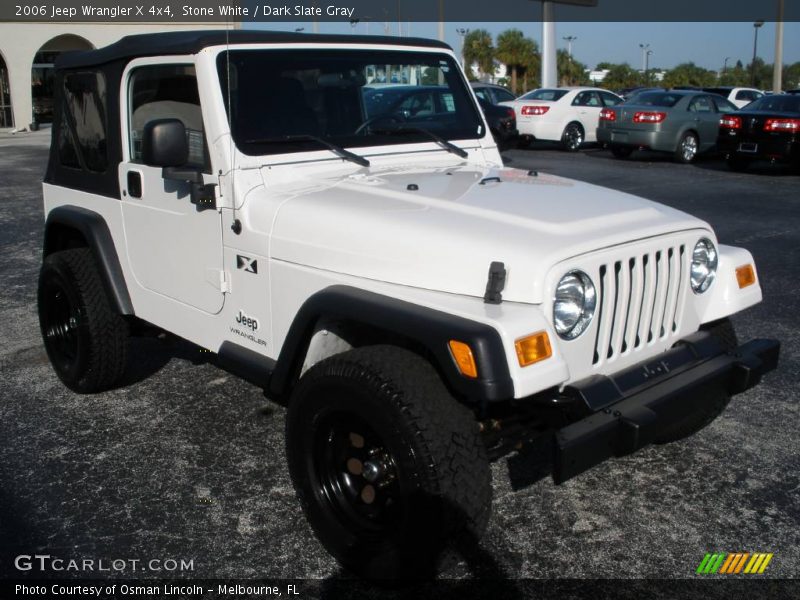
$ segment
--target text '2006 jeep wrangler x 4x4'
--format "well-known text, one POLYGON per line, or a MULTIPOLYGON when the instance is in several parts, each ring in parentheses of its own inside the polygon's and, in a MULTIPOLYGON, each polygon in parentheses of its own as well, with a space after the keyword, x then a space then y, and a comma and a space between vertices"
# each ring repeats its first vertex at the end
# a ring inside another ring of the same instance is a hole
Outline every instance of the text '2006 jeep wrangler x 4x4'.
POLYGON ((118 383, 126 364, 126 342, 134 324, 146 322, 216 352, 218 365, 263 387, 270 397, 287 401, 286 448, 291 476, 308 519, 324 545, 342 564, 367 577, 429 574, 437 556, 456 535, 479 536, 489 519, 491 496, 489 461, 534 438, 553 437, 553 478, 560 483, 610 457, 691 434, 710 422, 735 394, 754 386, 778 361, 779 343, 760 339, 739 346, 728 316, 761 301, 761 289, 750 252, 718 244, 709 225, 686 214, 625 194, 558 177, 505 167, 453 52, 445 44, 419 39, 225 31, 170 33, 128 37, 104 49, 63 55, 57 62, 53 140, 44 189, 46 228, 38 301, 44 343, 56 373, 70 389, 88 394, 118 383))

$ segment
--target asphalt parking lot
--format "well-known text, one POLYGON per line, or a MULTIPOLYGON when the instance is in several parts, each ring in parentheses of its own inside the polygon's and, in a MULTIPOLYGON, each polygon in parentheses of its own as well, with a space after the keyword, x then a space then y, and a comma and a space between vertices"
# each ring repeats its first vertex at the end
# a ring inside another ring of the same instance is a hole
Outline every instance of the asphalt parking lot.
MULTIPOLYGON (((47 141, 40 135, 0 139, 0 494, 0 577, 18 576, 12 559, 19 554, 45 553, 65 558, 193 560, 193 571, 135 573, 141 576, 191 576, 203 578, 308 578, 333 580, 345 576, 316 540, 297 505, 284 462, 283 408, 266 400, 259 390, 214 367, 197 348, 182 342, 140 339, 133 344, 127 386, 88 398, 75 395, 60 384, 50 368, 39 336, 35 299, 43 223, 40 184, 46 165, 47 141)), ((759 387, 735 398, 722 417, 691 439, 607 462, 559 487, 538 474, 535 451, 494 462, 494 511, 488 533, 479 548, 444 573, 443 577, 544 578, 690 578, 706 552, 772 552, 769 577, 800 577, 800 474, 797 391, 800 387, 798 300, 800 284, 800 177, 766 164, 743 174, 728 172, 723 162, 707 158, 687 167, 656 155, 642 154, 623 162, 596 148, 573 155, 539 147, 506 152, 508 165, 564 175, 640 195, 697 215, 713 224, 721 243, 745 246, 754 254, 763 286, 765 302, 734 319, 740 338, 777 337, 783 341, 781 365, 759 387)))

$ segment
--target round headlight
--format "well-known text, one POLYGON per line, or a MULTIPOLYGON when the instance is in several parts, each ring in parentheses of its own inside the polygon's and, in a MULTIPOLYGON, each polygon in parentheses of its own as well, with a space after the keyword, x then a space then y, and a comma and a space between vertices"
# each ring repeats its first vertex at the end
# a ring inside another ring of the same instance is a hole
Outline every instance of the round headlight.
POLYGON ((555 330, 560 337, 567 340, 575 339, 585 331, 593 318, 596 306, 596 297, 595 288, 589 276, 582 272, 576 270, 568 273, 562 277, 557 286, 553 309, 555 330))
POLYGON ((714 281, 718 264, 718 254, 713 242, 706 238, 701 238, 697 243, 693 251, 690 276, 691 280, 691 287, 695 293, 700 294, 706 291, 714 281))

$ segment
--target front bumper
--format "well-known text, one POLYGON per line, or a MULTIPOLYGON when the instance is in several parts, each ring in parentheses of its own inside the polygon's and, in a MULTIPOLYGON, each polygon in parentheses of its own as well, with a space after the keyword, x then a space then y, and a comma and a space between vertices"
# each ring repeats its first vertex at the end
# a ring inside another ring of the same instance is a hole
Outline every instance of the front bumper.
POLYGON ((714 401, 712 392, 723 390, 733 396, 757 385, 762 375, 776 368, 781 344, 777 340, 757 339, 739 346, 735 352, 726 352, 720 343, 708 333, 697 332, 655 359, 631 367, 611 376, 594 376, 567 388, 564 393, 593 414, 556 431, 553 478, 557 485, 613 456, 621 456, 633 452, 659 438, 664 431, 707 402, 714 401))

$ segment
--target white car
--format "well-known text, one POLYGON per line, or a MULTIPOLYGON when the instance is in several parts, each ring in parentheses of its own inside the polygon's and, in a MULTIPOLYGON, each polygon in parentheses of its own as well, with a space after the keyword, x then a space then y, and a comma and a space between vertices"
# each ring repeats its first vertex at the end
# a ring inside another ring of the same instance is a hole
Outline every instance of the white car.
POLYGON ((583 143, 596 141, 596 131, 599 121, 600 113, 603 108, 615 106, 623 102, 622 98, 606 90, 589 87, 563 87, 559 88, 542 88, 527 93, 513 101, 501 103, 515 110, 518 130, 523 143, 535 140, 558 141, 566 151, 577 151, 583 143))
POLYGON ((704 88, 705 92, 717 94, 727 99, 740 109, 745 107, 753 101, 764 96, 763 92, 754 88, 736 87, 720 86, 722 87, 714 87, 704 88))
MULTIPOLYGON (((731 396, 757 385, 762 374, 776 367, 780 343, 761 339, 739 345, 728 317, 761 301, 762 291, 751 253, 719 243, 710 225, 682 212, 627 194, 539 172, 506 168, 454 52, 442 42, 410 38, 328 36, 240 30, 230 32, 175 32, 133 36, 101 50, 64 54, 58 61, 52 148, 43 189, 45 218, 38 304, 43 342, 56 375, 74 392, 88 394, 124 384, 129 337, 155 326, 208 350, 219 367, 244 378, 286 404, 286 455, 289 473, 312 528, 332 555, 353 572, 377 579, 432 576, 441 552, 452 538, 479 538, 489 520, 492 493, 490 464, 534 437, 554 445, 553 479, 559 484, 606 459, 690 435, 721 413, 731 396), (407 74, 411 86, 436 81, 436 102, 421 95, 408 107, 370 97, 369 75, 382 70, 407 74)), ((283 480, 262 481, 247 469, 229 476, 254 483, 253 494, 284 487, 283 480)), ((149 398, 137 398, 137 418, 153 419, 149 398)), ((192 416, 215 419, 201 397, 192 416)), ((91 410, 95 400, 79 409, 71 399, 62 410, 91 410)))

